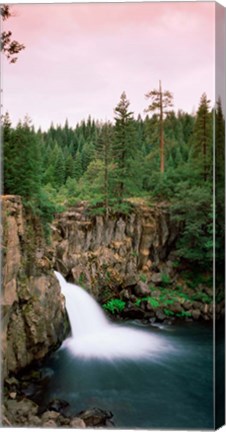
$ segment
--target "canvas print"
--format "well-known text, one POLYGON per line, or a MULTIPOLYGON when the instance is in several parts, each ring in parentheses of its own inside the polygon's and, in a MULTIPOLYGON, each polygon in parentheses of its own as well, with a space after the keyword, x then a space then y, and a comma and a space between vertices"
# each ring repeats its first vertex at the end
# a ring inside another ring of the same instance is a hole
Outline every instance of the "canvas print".
POLYGON ((1 141, 2 170, 1 183, 1 423, 3 427, 143 429, 195 430, 216 429, 224 424, 225 390, 224 386, 225 244, 225 191, 224 186, 225 150, 225 8, 214 2, 192 2, 19 4, 1 4, 1 62, 2 76, 1 141))

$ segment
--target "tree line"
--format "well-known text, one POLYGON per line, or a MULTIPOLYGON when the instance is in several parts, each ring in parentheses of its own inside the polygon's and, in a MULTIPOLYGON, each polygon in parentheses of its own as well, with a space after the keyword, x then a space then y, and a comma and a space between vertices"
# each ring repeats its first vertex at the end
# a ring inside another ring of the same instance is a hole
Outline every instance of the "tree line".
POLYGON ((180 110, 176 113, 172 109, 172 96, 170 92, 162 92, 161 82, 159 88, 146 95, 150 102, 145 119, 138 115, 136 120, 124 91, 114 111, 114 122, 103 122, 95 120, 90 117, 70 128, 67 119, 63 127, 51 125, 47 131, 35 130, 28 117, 13 128, 8 113, 3 118, 3 142, 4 174, 3 179, 4 193, 21 195, 26 205, 31 207, 48 223, 56 211, 82 200, 87 200, 96 213, 104 214, 108 218, 111 212, 128 212, 134 198, 144 199, 147 203, 166 201, 170 203, 174 218, 183 222, 186 228, 178 244, 178 254, 187 259, 198 263, 210 261, 212 254, 212 232, 213 222, 212 218, 213 166, 213 120, 215 115, 218 163, 217 175, 218 183, 222 185, 222 173, 224 161, 224 119, 220 99, 214 109, 210 107, 210 102, 205 93, 201 97, 197 113, 192 115, 180 110))

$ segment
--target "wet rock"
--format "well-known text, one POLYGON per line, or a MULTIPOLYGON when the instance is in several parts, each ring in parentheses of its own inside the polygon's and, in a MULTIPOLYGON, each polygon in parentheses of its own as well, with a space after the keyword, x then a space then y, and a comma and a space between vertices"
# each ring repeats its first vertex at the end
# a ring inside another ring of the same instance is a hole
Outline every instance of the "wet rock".
POLYGON ((166 316, 163 311, 159 310, 156 311, 156 316, 159 321, 164 321, 166 318, 166 316))
POLYGON ((15 414, 13 415, 17 417, 21 419, 25 418, 25 419, 30 415, 36 415, 38 411, 38 405, 30 400, 25 398, 20 401, 14 400, 7 400, 6 403, 7 412, 15 414))
POLYGON ((204 304, 203 306, 203 310, 201 311, 205 314, 208 314, 209 310, 209 305, 208 304, 204 304))
POLYGON ((28 397, 34 395, 36 393, 37 387, 34 383, 23 383, 23 385, 21 387, 21 393, 24 395, 28 397))
POLYGON ((129 308, 126 308, 123 310, 121 315, 125 318, 134 319, 142 319, 144 316, 144 310, 138 307, 133 306, 129 308))
POLYGON ((57 411, 55 412, 63 414, 66 408, 69 407, 69 403, 67 401, 58 399, 55 399, 49 403, 47 407, 49 411, 57 411))
POLYGON ((71 418, 69 417, 65 417, 61 415, 58 417, 58 423, 62 426, 69 426, 70 424, 71 418))
POLYGON ((42 418, 42 421, 55 420, 60 416, 60 413, 55 411, 48 411, 44 412, 44 413, 41 418, 42 418))
POLYGON ((207 295, 212 298, 213 296, 213 288, 208 287, 204 287, 204 290, 207 295))
POLYGON ((183 306, 185 310, 190 310, 192 306, 192 302, 188 300, 186 300, 185 302, 184 300, 183 306))
POLYGON ((78 417, 74 417, 70 422, 70 427, 74 428, 78 428, 81 429, 86 428, 86 423, 82 419, 78 417))
POLYGON ((113 415, 110 411, 106 411, 101 409, 95 408, 92 409, 80 412, 78 415, 85 423, 87 427, 104 426, 106 425, 106 421, 112 419, 113 415))
POLYGON ((14 377, 9 377, 11 378, 7 378, 5 381, 5 385, 6 383, 7 387, 13 387, 11 386, 15 387, 13 386, 17 387, 19 386, 19 382, 18 379, 17 379, 14 377))
POLYGON ((53 420, 51 419, 47 421, 42 424, 43 427, 46 428, 51 428, 53 429, 57 427, 57 423, 53 420))
POLYGON ((147 284, 147 283, 140 281, 139 281, 136 286, 135 285, 134 291, 137 296, 142 296, 140 297, 150 295, 150 290, 147 284))
POLYGON ((201 313, 199 309, 194 309, 192 312, 192 316, 194 320, 198 320, 200 317, 201 313))
POLYGON ((42 422, 40 418, 37 416, 33 416, 33 415, 29 417, 29 426, 33 427, 37 427, 41 426, 42 422))
POLYGON ((169 305, 169 309, 176 314, 177 313, 183 312, 183 308, 179 302, 175 302, 173 305, 169 305))
POLYGON ((151 278, 151 282, 157 285, 157 284, 161 284, 162 282, 162 277, 161 273, 156 273, 152 274, 151 278))

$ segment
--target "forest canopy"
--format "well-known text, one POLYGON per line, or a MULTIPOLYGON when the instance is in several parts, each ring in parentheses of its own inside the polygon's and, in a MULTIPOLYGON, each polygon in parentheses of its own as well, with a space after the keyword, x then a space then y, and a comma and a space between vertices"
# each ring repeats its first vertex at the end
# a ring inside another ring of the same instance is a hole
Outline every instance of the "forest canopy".
MULTIPOLYGON (((157 89, 153 101, 158 103, 152 113, 149 106, 148 113, 143 119, 140 115, 135 119, 127 94, 123 92, 117 105, 114 109, 114 122, 103 122, 95 120, 90 117, 71 127, 66 119, 64 126, 51 124, 47 131, 35 130, 28 117, 13 128, 8 113, 3 117, 4 184, 4 194, 20 194, 26 205, 31 207, 43 220, 46 225, 51 221, 55 213, 84 200, 88 202, 94 213, 103 214, 107 217, 113 212, 129 212, 133 200, 143 199, 149 206, 156 202, 167 202, 175 219, 183 224, 184 230, 177 246, 178 255, 182 258, 206 266, 211 261, 213 245, 212 241, 213 223, 213 138, 213 119, 215 114, 219 168, 217 172, 219 179, 219 194, 224 190, 221 166, 224 162, 224 118, 222 112, 221 101, 217 103, 216 109, 211 109, 206 93, 202 95, 197 113, 192 115, 180 110, 176 113, 171 109, 161 116, 158 111, 160 101, 157 89), (165 141, 161 147, 161 138, 165 141)), ((172 95, 167 91, 168 105, 172 108, 172 95)), ((218 212, 223 212, 219 205, 218 212)), ((219 251, 222 246, 219 241, 219 251)))

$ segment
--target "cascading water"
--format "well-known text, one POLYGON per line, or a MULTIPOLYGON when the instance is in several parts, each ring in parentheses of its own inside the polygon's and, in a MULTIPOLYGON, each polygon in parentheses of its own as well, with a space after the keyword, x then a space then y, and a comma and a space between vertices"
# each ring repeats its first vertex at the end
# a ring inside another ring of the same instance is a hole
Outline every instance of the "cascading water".
POLYGON ((169 344, 165 345, 162 339, 154 334, 152 335, 144 330, 127 328, 123 326, 110 323, 107 319, 103 311, 96 301, 84 290, 80 287, 71 283, 67 283, 60 273, 55 272, 66 300, 66 307, 71 325, 72 335, 64 342, 63 347, 67 348, 76 356, 87 358, 96 357, 110 360, 117 358, 138 358, 160 354, 165 349, 170 350, 169 344))

